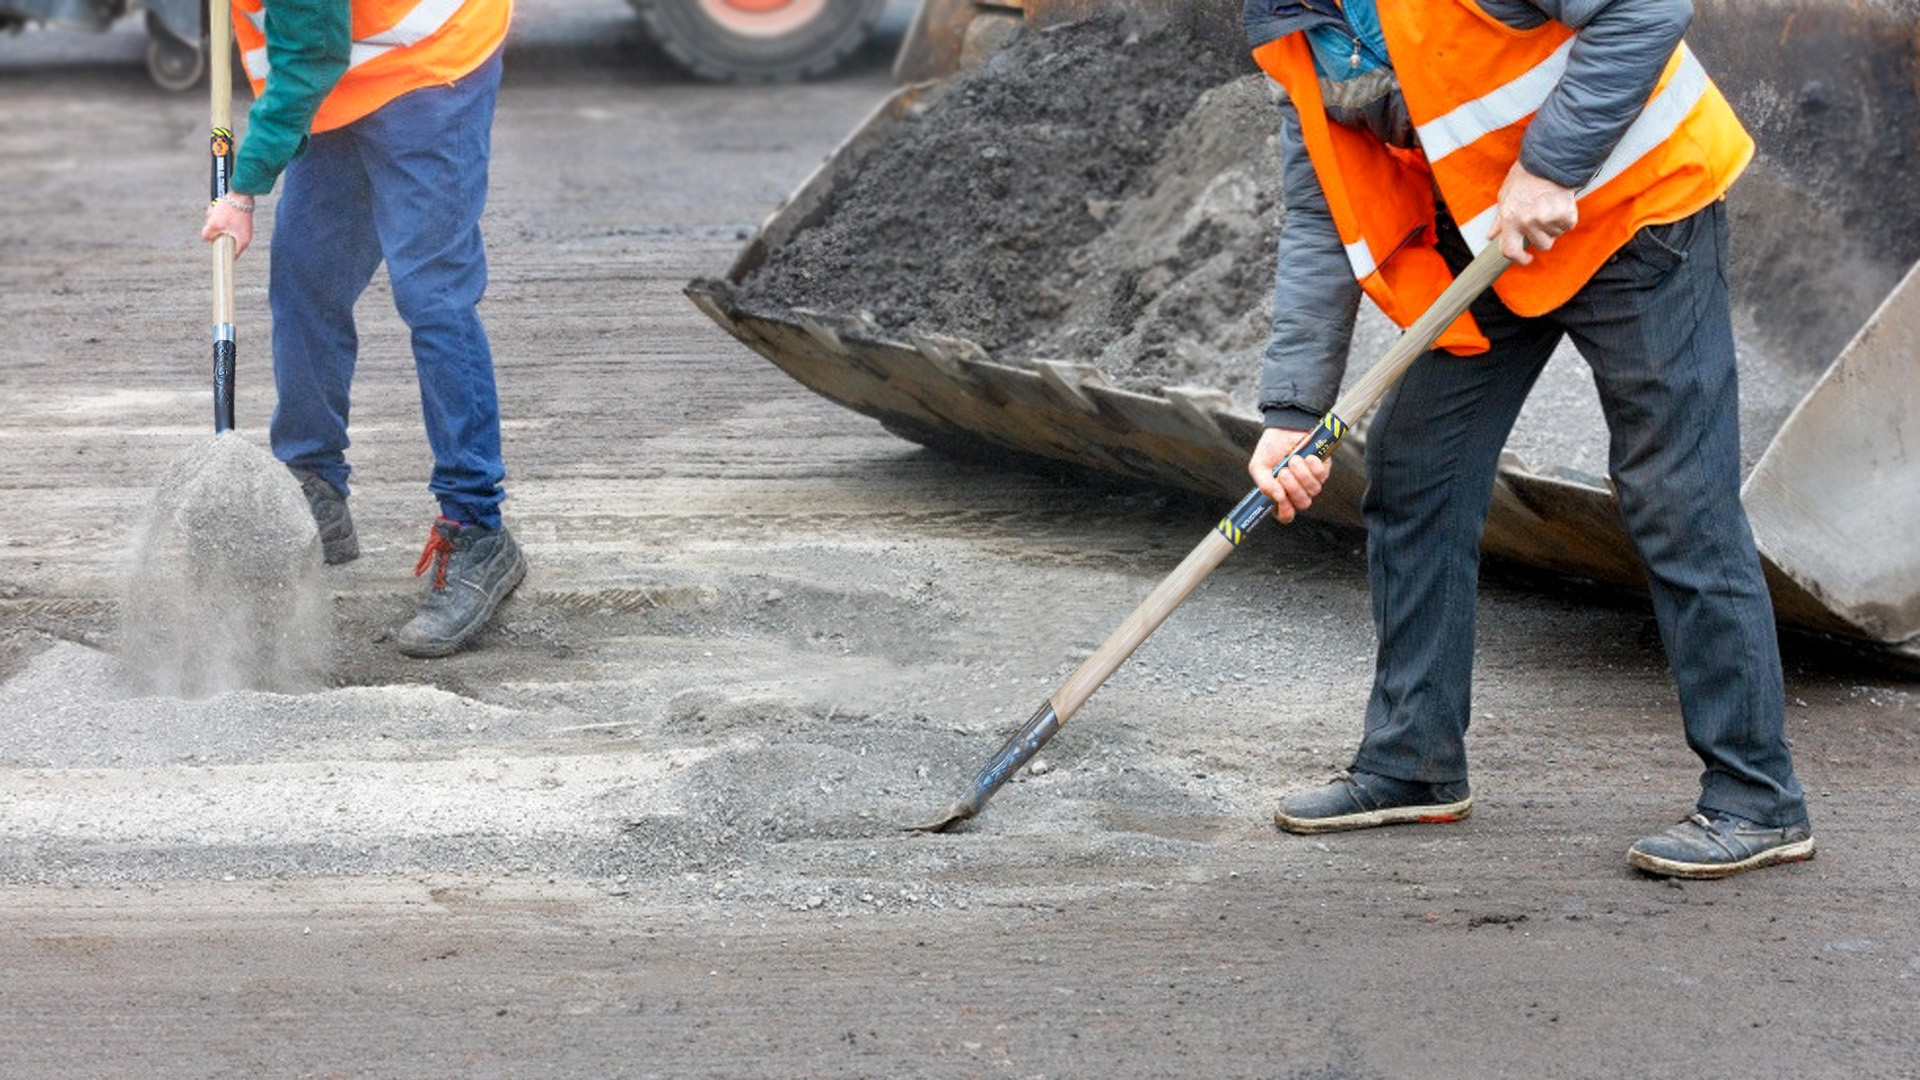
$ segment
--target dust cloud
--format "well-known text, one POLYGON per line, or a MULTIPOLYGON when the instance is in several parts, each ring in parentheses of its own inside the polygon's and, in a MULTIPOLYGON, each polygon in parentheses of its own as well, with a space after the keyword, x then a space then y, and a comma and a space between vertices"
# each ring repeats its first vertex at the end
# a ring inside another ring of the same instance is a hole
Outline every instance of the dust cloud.
POLYGON ((131 532, 121 599, 120 654, 130 684, 142 693, 195 699, 241 689, 293 692, 315 688, 324 681, 331 650, 330 596, 324 583, 317 531, 297 483, 279 462, 235 433, 227 433, 195 445, 166 467, 150 507, 131 532))

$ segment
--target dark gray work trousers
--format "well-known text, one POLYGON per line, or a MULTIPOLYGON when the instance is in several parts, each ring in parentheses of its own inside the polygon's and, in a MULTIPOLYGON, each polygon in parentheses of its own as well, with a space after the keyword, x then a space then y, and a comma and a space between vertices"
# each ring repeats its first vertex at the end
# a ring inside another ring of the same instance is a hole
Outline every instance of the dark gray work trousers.
MULTIPOLYGON (((1536 319, 1516 317, 1488 291, 1471 310, 1494 347, 1478 358, 1429 353, 1417 360, 1374 418, 1367 436, 1369 572, 1379 657, 1355 769, 1405 780, 1443 782, 1466 780, 1479 547, 1501 450, 1528 394, 1563 336, 1568 334, 1593 371, 1610 435, 1610 470, 1624 523, 1647 570, 1652 605, 1676 684, 1688 743, 1704 763, 1698 806, 1774 827, 1805 822, 1808 814, 1783 730, 1784 692, 1772 607, 1739 491, 1741 468, 1735 353, 1725 276, 1727 225, 1724 206, 1718 203, 1676 223, 1643 229, 1563 307, 1536 319)), ((1443 228, 1443 250, 1464 266, 1465 245, 1443 228)))

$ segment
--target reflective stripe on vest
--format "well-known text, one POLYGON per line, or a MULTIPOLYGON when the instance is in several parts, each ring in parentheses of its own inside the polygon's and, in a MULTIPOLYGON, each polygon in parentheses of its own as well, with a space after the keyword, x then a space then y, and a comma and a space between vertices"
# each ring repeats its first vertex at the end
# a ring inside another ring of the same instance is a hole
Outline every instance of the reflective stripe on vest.
MULTIPOLYGON (((349 70, 396 49, 412 45, 441 30, 463 5, 466 0, 423 0, 390 29, 353 42, 349 70)), ((242 56, 250 78, 263 82, 272 69, 263 43, 259 48, 247 50, 242 56)), ((264 9, 256 13, 243 13, 264 39, 264 9)))
MULTIPOLYGON (((1386 147, 1370 135, 1328 120, 1310 58, 1299 33, 1260 46, 1254 57, 1289 93, 1301 115, 1301 133, 1357 279, 1394 322, 1407 327, 1452 278, 1427 238, 1413 237, 1410 215, 1423 207, 1430 216, 1437 189, 1474 253, 1486 247, 1500 189, 1517 158, 1529 123, 1562 81, 1573 48, 1574 30, 1552 22, 1527 32, 1506 27, 1481 12, 1475 0, 1378 0, 1389 49, 1404 61, 1397 75, 1421 145, 1418 155, 1386 147)), ((1492 287, 1506 305, 1521 316, 1540 316, 1566 302, 1639 227, 1681 219, 1720 198, 1752 157, 1754 144, 1693 53, 1683 43, 1673 50, 1645 106, 1579 193, 1579 222, 1530 264, 1509 269, 1492 287)))
MULTIPOLYGON (((1486 15, 1475 0, 1378 0, 1390 52, 1410 58, 1397 70, 1406 104, 1439 191, 1472 252, 1486 248, 1501 188, 1518 157, 1532 118, 1562 84, 1577 32, 1553 21, 1525 31, 1509 27, 1486 15)), ((1718 200, 1751 159, 1754 144, 1691 50, 1682 42, 1668 56, 1646 102, 1593 175, 1577 191, 1578 223, 1526 266, 1514 267, 1493 288, 1510 309, 1523 316, 1540 316, 1568 301, 1640 227, 1678 220, 1718 200)))
POLYGON ((1572 50, 1573 41, 1570 37, 1544 60, 1526 73, 1477 100, 1468 102, 1425 124, 1415 126, 1420 145, 1430 161, 1437 161, 1493 132, 1524 120, 1538 110, 1563 74, 1572 50))
POLYGON ((1362 238, 1353 242, 1342 242, 1349 262, 1353 269, 1356 280, 1363 280, 1378 271, 1378 262, 1374 257, 1366 240, 1362 238))
MULTIPOLYGON (((1538 67, 1486 97, 1461 106, 1430 124, 1416 128, 1430 161, 1438 165, 1455 150, 1535 113, 1564 71, 1571 40, 1538 67)), ((1596 173, 1576 194, 1581 198, 1605 186, 1673 136, 1710 89, 1710 81, 1704 68, 1683 42, 1671 74, 1624 133, 1596 173)), ((1464 238, 1476 255, 1491 242, 1487 235, 1496 219, 1497 204, 1490 204, 1459 224, 1464 238)))
POLYGON ((392 50, 412 45, 439 31, 463 7, 464 0, 423 0, 398 23, 386 31, 355 41, 349 71, 392 50))
MULTIPOLYGON (((316 133, 339 127, 369 114, 399 95, 425 86, 446 84, 478 67, 499 48, 506 35, 512 7, 511 0, 418 0, 409 7, 404 0, 353 0, 354 37, 347 71, 318 111, 311 129, 316 133), (380 29, 360 29, 369 22, 380 29)), ((236 37, 241 45, 243 65, 258 97, 272 69, 265 41, 266 14, 263 0, 234 0, 236 37)))
POLYGON ((260 85, 264 83, 270 68, 265 43, 265 9, 247 10, 237 2, 232 5, 238 18, 235 28, 236 38, 242 50, 242 62, 247 76, 254 85, 258 94, 260 85), (237 26, 242 19, 253 28, 251 37, 259 44, 249 44, 247 40, 248 35, 237 26))
MULTIPOLYGON (((1299 114, 1302 136, 1354 275, 1370 299, 1397 325, 1408 327, 1435 301, 1453 277, 1435 247, 1433 177, 1422 154, 1388 148, 1368 134, 1333 123, 1326 114, 1311 54, 1303 35, 1293 34, 1267 43, 1253 53, 1259 65, 1286 88, 1299 114)), ((1435 347, 1461 355, 1482 353, 1490 346, 1470 314, 1463 314, 1437 338, 1435 347)))

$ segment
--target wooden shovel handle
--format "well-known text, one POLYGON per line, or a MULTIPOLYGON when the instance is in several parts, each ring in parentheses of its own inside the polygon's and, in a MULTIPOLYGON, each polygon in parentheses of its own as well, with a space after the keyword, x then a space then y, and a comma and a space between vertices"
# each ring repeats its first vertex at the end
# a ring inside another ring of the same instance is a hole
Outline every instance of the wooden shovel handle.
MULTIPOLYGON (((211 201, 217 201, 229 191, 234 157, 234 139, 232 131, 231 12, 228 0, 208 0, 208 38, 211 109, 211 201)), ((216 434, 234 427, 234 383, 237 348, 234 331, 234 280, 235 242, 231 236, 221 235, 214 242, 214 422, 216 434)))

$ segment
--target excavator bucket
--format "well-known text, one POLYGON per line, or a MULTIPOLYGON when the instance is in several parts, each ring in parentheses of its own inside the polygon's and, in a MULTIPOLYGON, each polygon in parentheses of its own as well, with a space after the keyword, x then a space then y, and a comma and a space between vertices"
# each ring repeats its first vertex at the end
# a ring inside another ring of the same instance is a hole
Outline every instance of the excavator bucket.
POLYGON ((1911 271, 1784 423, 1744 485, 1743 494, 1763 554, 1780 618, 1867 640, 1892 644, 1920 642, 1920 359, 1920 268, 1911 271))
MULTIPOLYGON (((1246 489, 1245 459, 1260 430, 1250 390, 1269 307, 1277 205, 1270 85, 1246 61, 1237 0, 927 0, 896 67, 914 80, 878 109, 760 228, 723 279, 692 282, 687 293, 720 326, 813 390, 941 452, 1013 464, 1067 465, 1231 499, 1246 489), (1061 96, 1112 69, 1150 80, 1194 78, 1191 59, 1154 64, 1144 52, 1171 40, 1241 62, 1186 99, 1138 86, 1084 97, 1121 115, 1100 140, 1159 138, 1158 154, 1120 194, 1075 193, 1074 176, 1104 184, 1110 162, 1039 156, 1064 138, 1057 120, 1013 108, 1045 98, 1055 70, 1061 96), (1121 57, 1077 65, 1073 33, 1104 18, 1125 24, 1097 46, 1121 57), (1119 322, 1106 336, 1064 330, 1095 315, 1119 322), (948 293, 979 288, 982 302, 933 310, 948 293), (957 109, 940 144, 912 141, 957 109), (1190 111, 1168 120, 1151 112, 1171 99, 1190 111), (925 252, 974 259, 956 272, 925 252), (861 262, 886 263, 886 274, 847 273, 861 262), (1065 185, 1065 199, 1029 206, 1065 185), (1014 309, 1041 314, 1010 325, 1014 309)), ((1782 626, 1839 641, 1888 666, 1920 670, 1920 367, 1910 346, 1920 332, 1920 192, 1904 176, 1920 145, 1915 6, 1827 0, 1698 0, 1689 40, 1753 131, 1761 151, 1729 197, 1734 247, 1728 263, 1740 349, 1746 499, 1782 626)), ((1489 558, 1572 577, 1640 589, 1645 579, 1604 476, 1606 435, 1589 373, 1569 348, 1551 362, 1508 445, 1482 545, 1489 558)), ((1359 523, 1364 423, 1337 451, 1333 481, 1311 512, 1324 521, 1359 523)), ((1349 370, 1355 376, 1386 350, 1394 330, 1364 309, 1349 370)))

